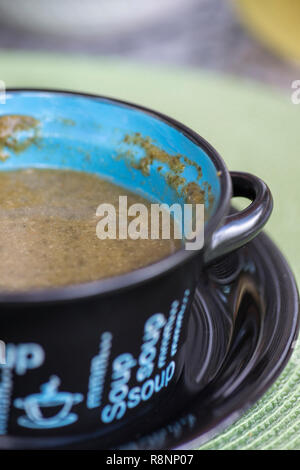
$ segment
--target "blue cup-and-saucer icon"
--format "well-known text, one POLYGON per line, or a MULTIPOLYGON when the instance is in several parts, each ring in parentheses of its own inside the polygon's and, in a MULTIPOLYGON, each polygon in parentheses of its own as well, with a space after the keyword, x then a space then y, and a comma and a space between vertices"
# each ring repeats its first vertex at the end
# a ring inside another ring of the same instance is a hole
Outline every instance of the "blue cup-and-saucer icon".
POLYGON ((60 383, 60 378, 54 375, 50 377, 49 381, 40 386, 41 393, 33 394, 25 398, 19 398, 14 401, 14 406, 19 409, 24 409, 26 415, 20 416, 18 419, 18 424, 23 427, 34 429, 49 429, 67 426, 77 421, 78 415, 71 412, 73 406, 83 401, 83 395, 78 393, 60 392, 58 390, 60 383), (52 407, 62 407, 54 416, 48 417, 44 416, 43 411, 52 407))

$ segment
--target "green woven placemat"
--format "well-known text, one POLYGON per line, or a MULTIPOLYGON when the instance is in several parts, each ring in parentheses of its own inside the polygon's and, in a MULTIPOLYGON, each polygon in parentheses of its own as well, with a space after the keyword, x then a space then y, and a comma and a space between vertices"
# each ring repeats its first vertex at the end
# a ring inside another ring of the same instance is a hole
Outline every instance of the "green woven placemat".
MULTIPOLYGON (((137 102, 161 111, 181 121, 200 133, 213 144, 222 155, 230 169, 249 171, 261 177, 269 184, 274 196, 275 206, 272 218, 266 229, 287 257, 298 280, 300 279, 300 251, 297 246, 300 239, 300 106, 293 105, 287 92, 286 98, 271 90, 252 83, 243 83, 231 78, 220 78, 213 75, 191 71, 151 67, 112 60, 76 58, 52 55, 0 52, 0 77, 9 87, 54 87, 102 94, 137 102)), ((254 407, 237 422, 201 449, 300 449, 300 348, 297 348, 288 365, 275 384, 254 407)))

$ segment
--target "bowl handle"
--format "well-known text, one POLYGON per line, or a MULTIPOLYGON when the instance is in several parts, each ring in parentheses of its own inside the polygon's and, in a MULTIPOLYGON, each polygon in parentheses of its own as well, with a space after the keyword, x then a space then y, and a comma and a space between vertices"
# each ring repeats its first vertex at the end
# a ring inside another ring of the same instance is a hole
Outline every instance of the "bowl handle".
POLYGON ((213 233, 210 244, 207 247, 205 253, 205 262, 208 263, 240 247, 248 242, 256 236, 261 230, 269 218, 271 214, 273 206, 273 201, 271 193, 267 185, 260 179, 252 174, 240 172, 230 172, 233 188, 233 197, 244 197, 253 201, 246 209, 239 211, 235 211, 226 216, 222 225, 213 233))

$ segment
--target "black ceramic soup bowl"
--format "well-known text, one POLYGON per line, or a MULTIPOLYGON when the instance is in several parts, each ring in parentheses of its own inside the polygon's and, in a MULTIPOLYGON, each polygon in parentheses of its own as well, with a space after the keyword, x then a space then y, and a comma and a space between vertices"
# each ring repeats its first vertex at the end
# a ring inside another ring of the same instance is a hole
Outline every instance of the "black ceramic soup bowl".
MULTIPOLYGON (((33 90, 8 90, 5 105, 0 106, 0 115, 29 115, 39 121, 38 132, 28 129, 16 133, 13 138, 24 143, 22 152, 15 153, 9 141, 6 150, 8 158, 0 163, 0 171, 32 167, 69 168, 98 174, 122 186, 160 202, 184 204, 182 187, 170 184, 170 172, 178 177, 178 170, 172 164, 173 158, 185 164, 179 169, 184 184, 197 183, 205 196, 206 214, 203 248, 195 250, 182 249, 156 263, 123 275, 95 282, 52 289, 0 294, 1 316, 0 338, 6 347, 5 364, 1 365, 0 388, 0 448, 41 447, 83 439, 96 434, 114 433, 142 416, 164 407, 174 394, 188 364, 186 360, 186 346, 191 304, 197 283, 202 278, 205 267, 246 243, 258 234, 268 219, 272 209, 272 197, 266 184, 253 175, 238 172, 230 173, 214 148, 196 133, 172 119, 157 112, 132 104, 104 97, 59 91, 33 90), (151 159, 145 172, 136 165, 129 165, 126 155, 138 163, 145 155, 144 138, 169 157, 163 162, 151 159), (229 215, 232 196, 244 196, 253 202, 244 210, 229 215)), ((226 347, 223 356, 214 367, 217 372, 226 354, 226 347)), ((206 381, 196 383, 195 391, 201 389, 206 381)), ((206 358, 198 357, 199 369, 206 358)), ((231 332, 227 330, 228 346, 231 332)))

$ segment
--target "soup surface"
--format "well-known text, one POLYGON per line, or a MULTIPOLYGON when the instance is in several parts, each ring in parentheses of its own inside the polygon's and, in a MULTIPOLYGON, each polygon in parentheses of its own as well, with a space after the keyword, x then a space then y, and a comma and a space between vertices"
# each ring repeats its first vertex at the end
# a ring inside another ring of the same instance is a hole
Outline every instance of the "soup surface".
POLYGON ((91 174, 69 170, 26 169, 15 171, 0 172, 0 290, 11 291, 55 287, 97 280, 125 273, 152 263, 171 254, 180 247, 181 242, 173 239, 124 239, 98 239, 96 232, 96 226, 100 219, 95 213, 101 203, 109 203, 115 206, 118 221, 119 195, 127 196, 128 207, 135 203, 143 203, 150 210, 150 202, 139 196, 91 174))

